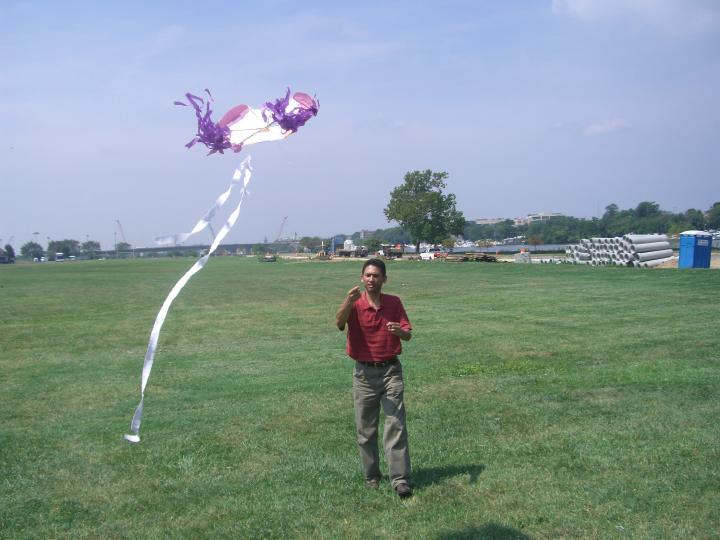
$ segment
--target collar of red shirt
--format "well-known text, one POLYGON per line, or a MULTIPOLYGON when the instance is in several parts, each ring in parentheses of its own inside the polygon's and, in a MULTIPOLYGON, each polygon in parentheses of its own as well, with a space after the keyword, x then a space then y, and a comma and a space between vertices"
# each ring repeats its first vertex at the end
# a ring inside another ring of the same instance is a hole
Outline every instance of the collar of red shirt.
POLYGON ((385 295, 381 293, 380 296, 380 305, 377 309, 371 304, 367 298, 367 292, 363 292, 358 302, 358 306, 360 309, 367 310, 371 309, 379 311, 383 306, 383 299, 385 295))

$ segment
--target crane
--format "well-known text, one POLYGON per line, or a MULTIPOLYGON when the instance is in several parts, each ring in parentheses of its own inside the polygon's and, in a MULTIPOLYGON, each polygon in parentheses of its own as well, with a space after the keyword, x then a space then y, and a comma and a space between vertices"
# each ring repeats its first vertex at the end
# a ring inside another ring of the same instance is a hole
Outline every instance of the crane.
POLYGON ((279 242, 281 238, 282 233, 285 225, 288 218, 288 216, 285 216, 282 221, 281 225, 280 225, 279 229, 275 242, 279 242))
POLYGON ((119 219, 117 219, 115 220, 118 227, 122 241, 127 244, 128 243, 126 238, 124 232, 123 228, 119 219))
MULTIPOLYGON (((117 225, 118 229, 120 233, 120 236, 123 242, 129 246, 130 245, 127 241, 122 225, 119 219, 116 219, 115 221, 117 225)), ((134 256, 134 250, 133 248, 132 252, 133 258, 134 256)), ((117 251, 117 242, 116 244, 116 253, 117 251)))

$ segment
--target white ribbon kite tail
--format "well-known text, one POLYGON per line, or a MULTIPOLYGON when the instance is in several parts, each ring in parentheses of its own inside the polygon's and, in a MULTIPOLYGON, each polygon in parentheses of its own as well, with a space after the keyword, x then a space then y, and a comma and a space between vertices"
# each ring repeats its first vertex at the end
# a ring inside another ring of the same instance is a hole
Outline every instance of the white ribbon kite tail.
MULTIPOLYGON (((159 245, 174 245, 182 243, 194 234, 203 230, 209 226, 214 238, 215 234, 210 223, 217 212, 225 203, 228 199, 235 184, 237 184, 242 177, 237 171, 226 191, 219 195, 214 204, 198 222, 190 232, 174 234, 155 238, 155 243, 159 245)), ((250 155, 241 163, 241 169, 248 161, 247 166, 251 169, 249 163, 250 155)))
POLYGON ((241 164, 240 169, 236 169, 233 180, 243 179, 243 186, 238 204, 216 236, 207 254, 200 258, 181 278, 170 291, 156 317, 151 333, 143 365, 141 380, 141 400, 137 407, 131 422, 131 434, 125 434, 124 439, 132 443, 140 442, 139 431, 142 420, 145 390, 152 368, 158 340, 160 332, 171 304, 192 276, 203 268, 209 258, 237 221, 248 184, 252 174, 252 168, 250 164, 250 155, 241 164))

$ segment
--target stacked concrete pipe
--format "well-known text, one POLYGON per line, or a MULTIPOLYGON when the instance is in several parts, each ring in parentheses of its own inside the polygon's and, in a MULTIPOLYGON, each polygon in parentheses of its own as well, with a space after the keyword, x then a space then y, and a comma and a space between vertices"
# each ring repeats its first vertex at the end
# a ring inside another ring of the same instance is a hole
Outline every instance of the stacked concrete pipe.
POLYGON ((587 264, 595 266, 603 266, 610 265, 621 266, 654 267, 669 261, 673 259, 673 252, 667 237, 663 234, 641 235, 631 234, 612 238, 597 237, 581 240, 580 244, 566 246, 566 262, 572 264, 587 264))

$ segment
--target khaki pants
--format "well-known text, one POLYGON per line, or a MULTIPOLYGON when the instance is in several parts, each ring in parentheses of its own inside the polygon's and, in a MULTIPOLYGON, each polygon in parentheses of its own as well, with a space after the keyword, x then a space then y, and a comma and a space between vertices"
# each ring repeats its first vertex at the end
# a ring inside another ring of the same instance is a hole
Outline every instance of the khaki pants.
POLYGON ((354 405, 358 444, 363 472, 366 480, 381 478, 377 435, 381 403, 386 416, 383 440, 386 460, 389 468, 389 476, 393 487, 402 482, 409 483, 411 470, 403 397, 404 389, 401 363, 397 361, 384 367, 377 367, 355 362, 353 385, 354 405))

